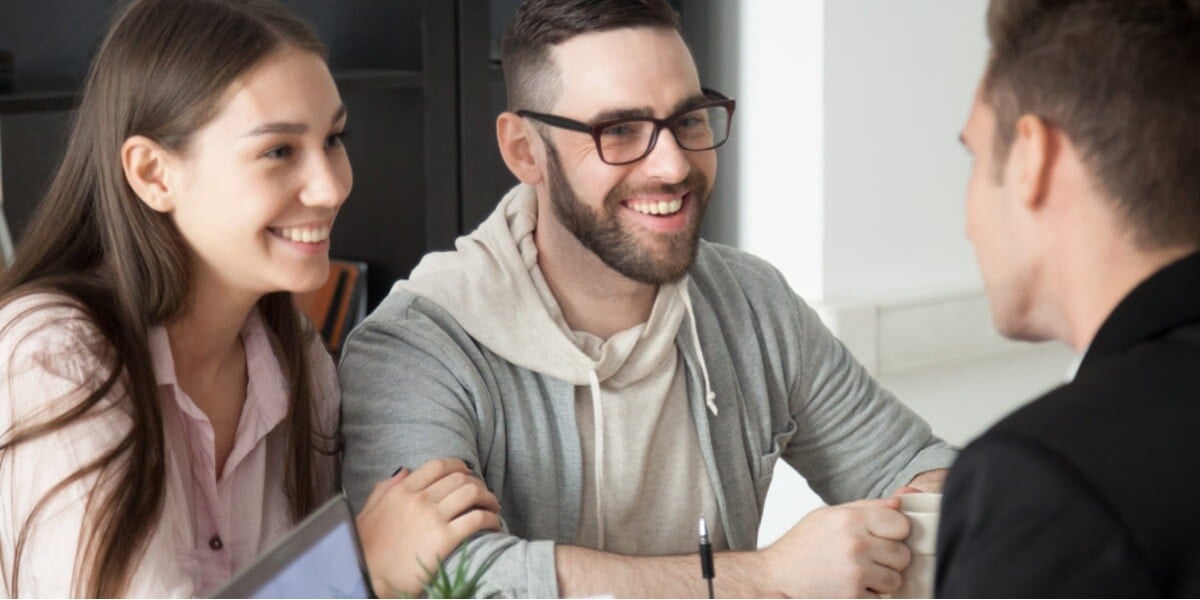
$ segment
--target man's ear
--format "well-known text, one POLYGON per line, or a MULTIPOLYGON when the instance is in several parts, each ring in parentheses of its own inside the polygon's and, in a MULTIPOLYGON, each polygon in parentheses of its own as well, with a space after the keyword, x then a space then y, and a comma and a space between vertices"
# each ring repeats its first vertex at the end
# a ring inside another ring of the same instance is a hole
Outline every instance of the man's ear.
POLYGON ((523 118, 512 112, 504 112, 496 119, 497 139, 501 155, 508 169, 523 183, 535 186, 543 181, 543 173, 539 166, 535 146, 541 140, 536 140, 536 134, 523 118))
POLYGON ((172 197, 173 191, 169 177, 170 157, 167 150, 151 139, 141 135, 129 137, 123 144, 121 150, 122 165, 125 177, 135 194, 151 209, 161 213, 168 213, 175 209, 172 197))
POLYGON ((1015 125, 1014 139, 1005 172, 1010 172, 1017 199, 1023 206, 1033 210, 1040 208, 1045 198, 1053 163, 1056 157, 1058 140, 1054 129, 1043 118, 1030 114, 1025 114, 1018 119, 1015 125))

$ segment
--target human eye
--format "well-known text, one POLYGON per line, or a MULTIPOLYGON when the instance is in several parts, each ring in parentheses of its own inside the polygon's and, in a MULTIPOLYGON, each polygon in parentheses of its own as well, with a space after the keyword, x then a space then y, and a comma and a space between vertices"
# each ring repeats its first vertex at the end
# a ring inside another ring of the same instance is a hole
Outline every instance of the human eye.
POLYGON ((265 152, 261 155, 264 158, 275 160, 286 160, 294 155, 294 148, 290 145, 285 144, 283 145, 275 146, 265 152))
POLYGON ((326 139, 325 146, 328 149, 343 147, 345 143, 345 140, 349 133, 349 131, 345 129, 343 130, 329 135, 326 139))
POLYGON ((625 138, 636 136, 639 132, 639 128, 635 122, 623 122, 611 125, 602 129, 601 134, 603 136, 616 139, 625 138))
POLYGON ((706 125, 708 120, 706 111, 700 110, 682 115, 676 120, 676 126, 685 129, 693 129, 702 127, 706 125))

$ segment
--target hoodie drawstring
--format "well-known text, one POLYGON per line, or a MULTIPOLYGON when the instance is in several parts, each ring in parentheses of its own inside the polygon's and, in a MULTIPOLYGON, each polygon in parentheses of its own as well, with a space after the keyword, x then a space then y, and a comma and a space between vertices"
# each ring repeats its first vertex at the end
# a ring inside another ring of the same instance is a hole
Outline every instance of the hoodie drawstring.
POLYGON ((597 550, 603 550, 605 542, 605 531, 603 501, 604 494, 603 477, 605 454, 603 423, 603 412, 600 382, 595 368, 589 370, 589 381, 592 398, 594 429, 595 457, 594 456, 595 471, 596 517, 598 530, 597 543, 597 550))
POLYGON ((705 388, 705 404, 714 417, 718 415, 718 409, 715 403, 715 394, 712 390, 704 356, 699 340, 699 333, 686 282, 682 282, 679 287, 680 293, 691 328, 693 345, 699 359, 701 372, 705 388))
MULTIPOLYGON (((597 539, 597 549, 603 550, 605 543, 604 505, 603 501, 605 452, 603 405, 602 393, 598 373, 593 367, 588 371, 589 385, 592 397, 593 427, 595 450, 594 461, 595 465, 596 515, 598 532, 597 539)), ((715 393, 712 389, 705 358, 699 339, 699 332, 686 282, 682 282, 679 286, 680 293, 692 332, 693 347, 699 359, 704 388, 705 405, 714 417, 718 415, 718 408, 715 402, 715 393)))

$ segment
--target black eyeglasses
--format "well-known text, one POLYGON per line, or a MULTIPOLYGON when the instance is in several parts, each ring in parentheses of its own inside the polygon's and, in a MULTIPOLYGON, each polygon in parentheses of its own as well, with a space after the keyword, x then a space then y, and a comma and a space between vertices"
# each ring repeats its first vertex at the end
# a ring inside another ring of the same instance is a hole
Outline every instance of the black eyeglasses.
POLYGON ((661 129, 669 129, 680 147, 690 151, 703 151, 717 148, 726 142, 730 133, 735 101, 713 90, 703 89, 703 93, 708 100, 689 107, 664 119, 649 117, 635 117, 607 120, 590 124, 559 116, 524 110, 515 111, 517 115, 560 128, 590 134, 593 138, 601 161, 614 166, 631 164, 645 158, 654 149, 661 129))

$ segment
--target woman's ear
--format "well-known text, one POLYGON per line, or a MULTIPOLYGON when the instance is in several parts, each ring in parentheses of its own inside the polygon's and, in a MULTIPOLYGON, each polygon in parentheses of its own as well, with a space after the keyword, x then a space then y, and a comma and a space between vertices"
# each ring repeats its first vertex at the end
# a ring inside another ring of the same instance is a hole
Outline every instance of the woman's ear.
POLYGON ((535 145, 541 141, 534 139, 536 134, 523 118, 512 112, 504 112, 497 119, 497 137, 500 153, 505 163, 514 176, 523 183, 530 185, 536 185, 542 182, 543 176, 535 150, 535 145))
POLYGON ((172 190, 168 176, 170 156, 166 150, 154 141, 144 136, 139 135, 128 138, 121 147, 122 165, 125 177, 135 194, 151 209, 161 213, 168 213, 175 209, 171 194, 172 190))

